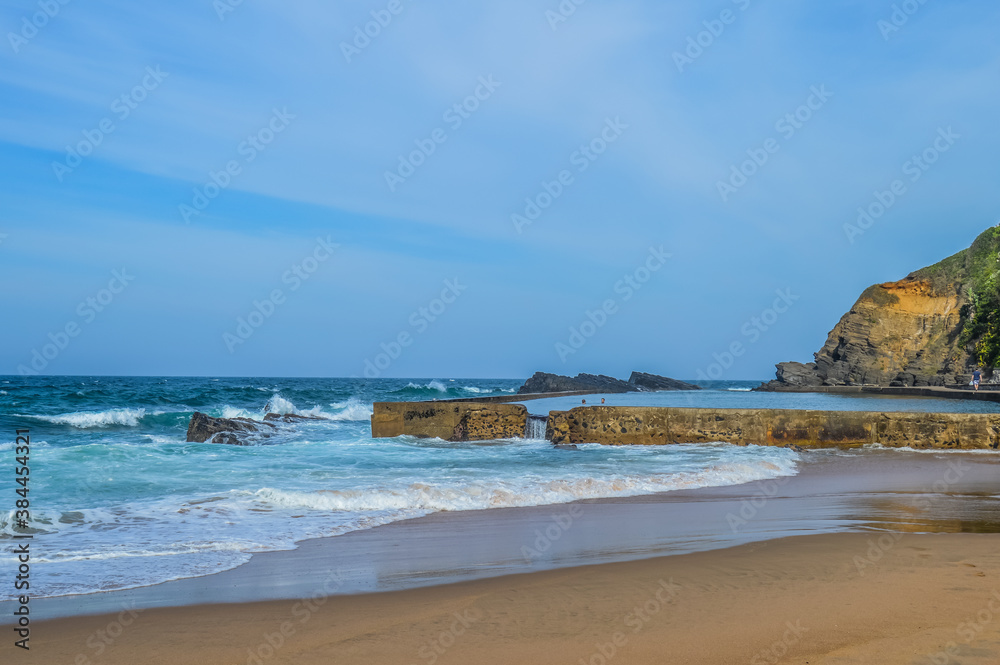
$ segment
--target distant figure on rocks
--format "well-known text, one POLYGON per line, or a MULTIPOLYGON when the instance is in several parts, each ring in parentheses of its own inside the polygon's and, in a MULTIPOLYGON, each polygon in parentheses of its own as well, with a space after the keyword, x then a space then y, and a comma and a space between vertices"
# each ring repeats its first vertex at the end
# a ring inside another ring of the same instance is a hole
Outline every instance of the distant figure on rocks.
POLYGON ((972 377, 972 382, 974 386, 974 390, 978 391, 982 376, 981 370, 978 368, 974 370, 972 377))

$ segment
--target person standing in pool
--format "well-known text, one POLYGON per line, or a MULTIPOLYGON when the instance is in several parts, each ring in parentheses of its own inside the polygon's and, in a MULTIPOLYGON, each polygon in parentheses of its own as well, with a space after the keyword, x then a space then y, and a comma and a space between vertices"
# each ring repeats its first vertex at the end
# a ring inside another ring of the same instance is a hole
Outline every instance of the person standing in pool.
POLYGON ((982 376, 980 369, 976 368, 973 373, 972 378, 972 382, 974 386, 974 390, 978 391, 982 376))

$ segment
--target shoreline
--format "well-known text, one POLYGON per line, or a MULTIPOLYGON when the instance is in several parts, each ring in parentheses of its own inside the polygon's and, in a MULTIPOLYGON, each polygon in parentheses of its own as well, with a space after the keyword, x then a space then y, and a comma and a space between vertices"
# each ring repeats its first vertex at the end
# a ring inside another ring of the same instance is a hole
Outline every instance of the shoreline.
MULTIPOLYGON (((190 606, 208 602, 240 603, 301 597, 312 592, 318 580, 337 576, 337 594, 389 592, 502 576, 716 550, 783 537, 848 531, 951 532, 1000 532, 995 481, 1000 459, 989 453, 939 452, 929 453, 869 450, 859 452, 831 451, 803 453, 797 475, 736 485, 697 488, 623 498, 583 500, 571 503, 471 511, 442 512, 337 536, 299 541, 293 550, 256 553, 244 564, 222 572, 129 589, 90 594, 32 599, 37 615, 49 617, 100 614, 128 604, 142 608, 190 606)), ((7 615, 13 601, 0 602, 0 613, 7 615)))
POLYGON ((909 534, 901 536, 847 533, 781 538, 705 552, 522 574, 416 589, 352 596, 306 595, 297 600, 123 611, 114 614, 42 621, 32 624, 32 651, 23 653, 22 662, 69 662, 136 663, 339 663, 576 663, 625 662, 638 664, 672 662, 716 664, 777 662, 786 658, 813 664, 873 663, 896 665, 930 662, 932 657, 960 655, 966 665, 996 663, 1000 651, 1000 534, 909 534))

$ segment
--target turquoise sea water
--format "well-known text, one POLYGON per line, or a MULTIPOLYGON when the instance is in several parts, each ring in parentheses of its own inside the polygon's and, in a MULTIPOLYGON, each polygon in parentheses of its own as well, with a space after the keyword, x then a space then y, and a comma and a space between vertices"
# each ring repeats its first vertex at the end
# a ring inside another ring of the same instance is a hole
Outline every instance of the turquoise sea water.
MULTIPOLYGON (((521 380, 416 380, 40 377, 0 377, 0 456, 9 472, 0 476, 0 544, 12 543, 15 493, 13 466, 15 429, 27 428, 31 431, 30 492, 34 557, 32 592, 42 597, 132 587, 216 572, 247 562, 252 553, 293 548, 300 539, 336 535, 440 511, 553 504, 588 498, 629 496, 709 486, 723 486, 795 474, 801 459, 791 450, 711 444, 643 448, 584 446, 568 455, 541 440, 517 439, 460 444, 410 438, 372 439, 369 420, 372 402, 512 394, 521 380), (268 412, 320 415, 327 420, 301 422, 258 445, 242 447, 184 442, 190 414, 197 410, 216 416, 260 418, 268 412)), ((817 395, 764 395, 739 392, 757 382, 715 383, 716 390, 629 396, 647 403, 700 406, 768 406, 792 408, 830 408, 845 398, 817 395)), ((916 402, 926 410, 999 410, 995 404, 879 399, 879 408, 916 402)), ((6 545, 0 561, 13 564, 6 545)), ((853 408, 869 408, 854 399, 853 408)))

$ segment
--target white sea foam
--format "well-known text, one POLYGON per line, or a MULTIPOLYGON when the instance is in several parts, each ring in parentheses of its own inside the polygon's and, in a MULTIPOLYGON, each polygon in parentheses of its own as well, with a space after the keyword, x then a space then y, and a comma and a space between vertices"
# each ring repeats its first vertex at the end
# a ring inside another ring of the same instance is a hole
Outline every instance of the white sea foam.
POLYGON ((229 419, 238 418, 247 418, 255 420, 262 420, 264 414, 259 412, 252 412, 248 410, 227 405, 225 405, 220 409, 221 413, 220 417, 229 419))
POLYGON ((326 417, 319 405, 315 406, 311 409, 303 410, 298 409, 291 401, 284 398, 279 393, 275 393, 268 401, 264 409, 265 413, 275 413, 283 415, 295 415, 319 417, 326 417))
POLYGON ((433 380, 425 385, 419 385, 412 382, 407 384, 406 388, 415 389, 425 389, 436 390, 440 392, 447 392, 448 387, 438 380, 433 380))
POLYGON ((556 504, 586 499, 632 496, 703 487, 732 485, 794 474, 794 464, 760 460, 716 465, 697 471, 672 474, 627 474, 593 477, 523 480, 509 479, 456 484, 414 482, 405 487, 346 490, 322 490, 315 492, 296 492, 267 488, 259 490, 250 496, 261 505, 256 510, 277 509, 312 510, 352 513, 395 511, 427 513, 445 511, 471 510, 556 504))
POLYGON ((299 411, 292 402, 282 397, 279 393, 275 393, 268 401, 264 409, 268 413, 276 413, 284 415, 289 414, 299 415, 299 411))
POLYGON ((341 421, 365 421, 370 419, 373 414, 373 405, 369 403, 365 403, 352 396, 347 401, 330 404, 330 406, 340 411, 326 417, 332 420, 341 421))
POLYGON ((135 427, 146 414, 146 410, 142 408, 132 409, 126 408, 95 412, 76 412, 52 416, 30 415, 18 416, 36 419, 55 424, 68 425, 81 429, 112 426, 117 425, 135 427))
POLYGON ((730 387, 726 389, 727 391, 740 392, 750 392, 753 390, 750 388, 749 388, 730 387))

